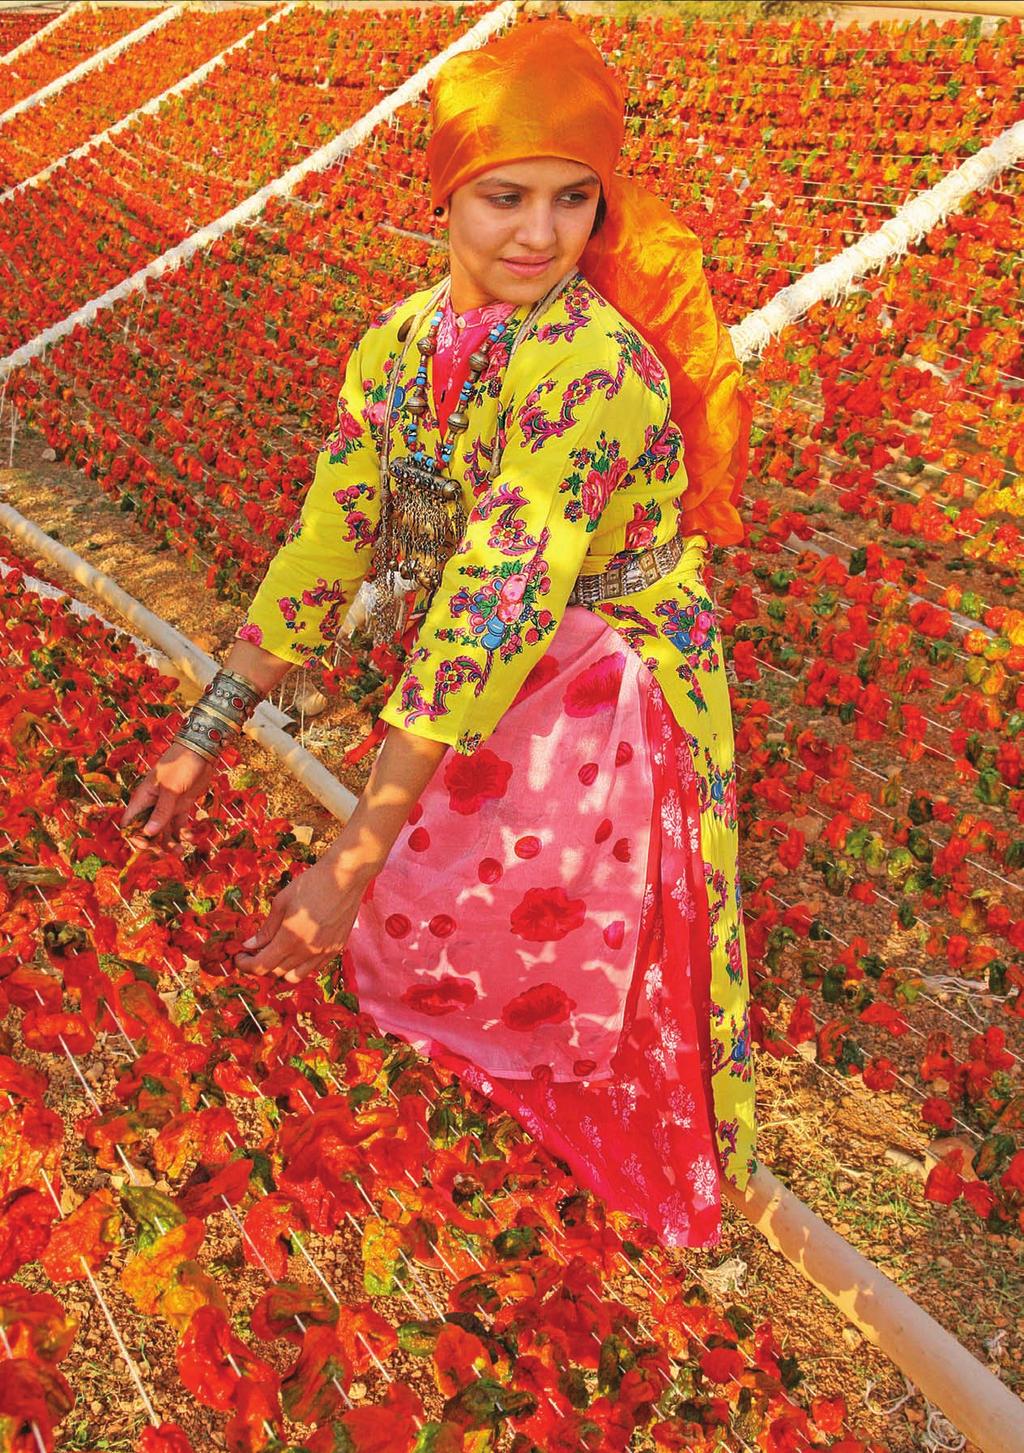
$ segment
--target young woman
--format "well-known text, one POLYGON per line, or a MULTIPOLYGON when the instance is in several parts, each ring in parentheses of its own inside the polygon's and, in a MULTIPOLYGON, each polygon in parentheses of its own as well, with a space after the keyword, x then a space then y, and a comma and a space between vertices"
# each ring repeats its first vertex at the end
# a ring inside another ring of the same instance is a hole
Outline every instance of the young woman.
POLYGON ((372 579, 377 638, 401 635, 408 655, 382 717, 387 733, 355 812, 322 858, 280 893, 237 966, 294 983, 338 955, 363 1010, 511 1111, 612 1207, 636 1215, 671 1245, 711 1246, 719 1239, 721 1176, 742 1189, 755 1163, 746 961, 737 873, 732 727, 719 630, 703 578, 706 546, 742 537, 734 501, 744 474, 751 412, 734 352, 712 308, 697 240, 659 200, 614 170, 623 139, 623 91, 591 42, 568 20, 519 24, 499 40, 448 61, 434 83, 428 164, 435 215, 448 226, 449 275, 382 312, 350 355, 337 413, 300 518, 271 564, 217 681, 127 806, 125 820, 152 806, 146 833, 178 833, 207 784, 219 747, 291 667, 324 659, 361 584, 372 579))

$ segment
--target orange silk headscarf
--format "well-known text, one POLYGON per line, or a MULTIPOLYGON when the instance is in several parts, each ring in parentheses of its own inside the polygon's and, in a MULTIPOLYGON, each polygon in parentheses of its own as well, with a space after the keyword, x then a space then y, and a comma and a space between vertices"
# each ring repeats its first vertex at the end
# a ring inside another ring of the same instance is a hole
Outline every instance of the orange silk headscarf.
POLYGON ((657 196, 615 170, 624 138, 624 93, 618 78, 583 31, 570 20, 524 21, 480 48, 451 57, 438 72, 431 89, 432 134, 426 151, 433 206, 445 203, 457 188, 494 165, 539 156, 557 156, 589 165, 600 178, 607 209, 605 220, 582 254, 578 269, 651 345, 669 372, 673 417, 683 434, 687 483, 683 497, 682 530, 724 545, 739 542, 744 534, 736 503, 747 472, 752 405, 727 329, 717 320, 704 270, 700 239, 657 196))

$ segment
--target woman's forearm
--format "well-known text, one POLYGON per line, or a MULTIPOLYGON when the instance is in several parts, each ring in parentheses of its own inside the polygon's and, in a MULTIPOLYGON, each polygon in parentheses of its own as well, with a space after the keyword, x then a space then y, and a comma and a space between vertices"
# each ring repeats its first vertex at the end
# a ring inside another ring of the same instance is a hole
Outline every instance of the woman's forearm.
POLYGON ((251 642, 235 639, 223 664, 224 668, 232 671, 252 682, 262 695, 266 696, 278 685, 291 668, 293 663, 276 656, 251 642))
POLYGON ((353 874, 368 881, 382 868, 398 835, 448 749, 446 745, 422 738, 393 725, 389 729, 357 806, 339 836, 323 856, 347 882, 353 874))
MULTIPOLYGON (((368 881, 382 868, 394 842, 448 747, 391 725, 354 812, 324 857, 350 880, 352 873, 368 881)), ((234 640, 223 666, 252 681, 261 694, 267 695, 279 684, 293 664, 248 641, 234 640)))

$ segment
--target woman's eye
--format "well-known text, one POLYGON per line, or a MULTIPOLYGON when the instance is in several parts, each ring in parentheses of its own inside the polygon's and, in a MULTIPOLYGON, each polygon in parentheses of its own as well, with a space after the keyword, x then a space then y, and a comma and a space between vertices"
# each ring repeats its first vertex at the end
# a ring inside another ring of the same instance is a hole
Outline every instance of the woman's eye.
MULTIPOLYGON (((518 202, 519 198, 518 194, 503 194, 490 197, 490 201, 495 205, 504 206, 518 202)), ((563 195, 563 200, 567 201, 572 205, 577 205, 587 200, 586 194, 578 192, 571 192, 563 195)))

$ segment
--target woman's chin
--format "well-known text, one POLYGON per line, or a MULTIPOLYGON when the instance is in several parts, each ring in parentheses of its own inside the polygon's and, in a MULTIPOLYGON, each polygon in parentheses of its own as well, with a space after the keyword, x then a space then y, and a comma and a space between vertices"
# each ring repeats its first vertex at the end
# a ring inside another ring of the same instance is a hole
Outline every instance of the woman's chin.
POLYGON ((534 275, 518 274, 498 259, 490 268, 453 281, 452 305, 456 312, 464 312, 471 306, 476 307, 498 302, 517 306, 530 305, 538 301, 577 265, 556 261, 534 275))
POLYGON ((553 262, 547 267, 532 274, 518 273, 500 261, 489 278, 490 289, 496 300, 518 304, 539 301, 570 269, 553 262))

